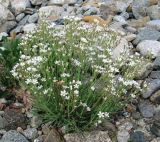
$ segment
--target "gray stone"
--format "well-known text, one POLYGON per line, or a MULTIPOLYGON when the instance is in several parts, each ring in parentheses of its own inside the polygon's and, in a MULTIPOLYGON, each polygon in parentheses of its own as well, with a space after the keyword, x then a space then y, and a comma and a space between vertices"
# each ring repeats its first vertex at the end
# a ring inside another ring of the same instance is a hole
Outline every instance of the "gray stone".
POLYGON ((38 13, 34 13, 36 14, 31 15, 28 20, 29 23, 36 23, 38 20, 38 13))
POLYGON ((20 25, 25 25, 27 23, 30 16, 28 15, 27 15, 17 24, 20 25))
POLYGON ((144 135, 144 133, 140 131, 136 131, 132 133, 131 132, 130 140, 133 142, 146 142, 144 135))
POLYGON ((160 20, 154 20, 147 22, 146 26, 151 28, 155 28, 153 29, 160 31, 160 20))
POLYGON ((77 133, 79 134, 75 133, 69 134, 64 135, 64 137, 66 141, 67 142, 111 142, 111 140, 108 135, 108 132, 106 131, 94 131, 90 132, 84 132, 83 134, 77 133))
POLYGON ((160 80, 159 79, 156 79, 152 80, 149 84, 146 92, 144 93, 143 94, 143 98, 148 98, 154 93, 160 89, 160 80))
POLYGON ((90 15, 98 15, 99 13, 99 9, 95 7, 93 7, 89 8, 86 12, 85 11, 83 15, 85 16, 90 15))
POLYGON ((114 16, 113 20, 114 20, 121 23, 122 25, 126 25, 127 23, 125 19, 124 18, 124 17, 117 15, 115 16, 114 16))
POLYGON ((141 102, 138 107, 139 107, 140 112, 143 117, 148 118, 153 117, 154 113, 155 113, 154 108, 152 105, 147 102, 141 102))
POLYGON ((140 30, 136 38, 133 42, 136 46, 139 42, 140 42, 144 40, 159 40, 160 38, 160 32, 156 30, 149 28, 145 28, 141 30, 140 30))
POLYGON ((158 137, 160 137, 160 120, 158 120, 154 121, 154 122, 150 130, 151 130, 152 133, 158 137))
POLYGON ((16 131, 15 130, 11 130, 5 133, 0 141, 1 142, 29 142, 25 137, 16 131))
POLYGON ((133 34, 137 32, 136 28, 129 26, 127 26, 126 29, 128 32, 133 33, 133 34))
POLYGON ((150 99, 152 102, 160 104, 160 90, 158 91, 151 96, 150 99))
POLYGON ((152 54, 153 57, 157 57, 159 55, 160 51, 160 42, 152 40, 145 40, 141 42, 136 46, 138 47, 136 47, 139 52, 140 50, 140 53, 144 56, 151 56, 152 54))
POLYGON ((34 31, 36 29, 36 25, 33 23, 29 23, 31 24, 28 24, 23 27, 23 31, 26 33, 28 33, 34 31))
POLYGON ((31 4, 34 5, 40 5, 46 1, 47 0, 30 0, 31 4))
POLYGON ((36 128, 29 128, 25 130, 24 131, 23 133, 26 138, 31 140, 35 139, 38 135, 38 132, 36 128))
POLYGON ((5 119, 0 116, 0 129, 4 129, 6 124, 6 123, 5 119))
POLYGON ((146 6, 147 8, 150 4, 148 0, 134 0, 132 4, 132 9, 133 15, 134 15, 136 19, 142 18, 142 17, 146 16, 146 6))
POLYGON ((0 0, 0 3, 6 7, 7 9, 10 5, 10 0, 0 0))
POLYGON ((15 14, 17 15, 25 10, 26 8, 31 6, 30 3, 30 1, 28 0, 12 0, 11 3, 11 7, 15 14))
POLYGON ((146 9, 147 13, 150 17, 152 20, 160 19, 160 7, 158 5, 154 5, 152 6, 151 6, 146 9))
POLYGON ((122 130, 118 131, 117 137, 117 141, 120 142, 128 142, 130 137, 130 135, 128 131, 126 130, 122 130))
POLYGON ((4 32, 9 33, 10 31, 11 30, 18 24, 14 21, 8 21, 6 22, 0 26, 0 32, 4 32))
POLYGON ((158 56, 153 63, 153 68, 156 69, 160 69, 160 56, 158 56))
POLYGON ((150 78, 156 79, 160 79, 160 71, 152 71, 150 75, 150 78))
POLYGON ((50 21, 54 21, 60 18, 61 15, 64 11, 63 7, 52 5, 54 6, 49 6, 41 7, 39 10, 39 20, 44 19, 44 15, 45 15, 45 19, 50 21))
POLYGON ((74 4, 78 1, 76 0, 50 0, 49 3, 50 5, 54 4, 59 5, 70 4, 74 4))
POLYGON ((31 120, 31 125, 33 128, 37 128, 42 124, 42 120, 38 117, 37 116, 33 116, 31 120))
POLYGON ((130 42, 132 41, 136 38, 136 34, 129 34, 126 36, 125 37, 129 43, 130 42))
POLYGON ((19 25, 21 26, 18 26, 12 30, 10 31, 13 32, 18 33, 22 32, 23 25, 19 25))
POLYGON ((20 13, 20 14, 16 16, 16 21, 18 21, 18 22, 24 18, 25 14, 24 13, 20 13))

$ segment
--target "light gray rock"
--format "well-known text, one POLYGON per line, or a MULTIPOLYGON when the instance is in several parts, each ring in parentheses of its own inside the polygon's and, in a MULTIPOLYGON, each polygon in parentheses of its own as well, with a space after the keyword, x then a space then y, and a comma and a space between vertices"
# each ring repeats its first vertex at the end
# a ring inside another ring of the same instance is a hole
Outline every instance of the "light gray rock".
POLYGON ((21 26, 18 26, 12 30, 10 31, 13 32, 18 33, 22 32, 23 25, 19 25, 21 26))
POLYGON ((31 15, 28 20, 29 23, 36 23, 38 20, 38 13, 34 13, 36 14, 31 15))
POLYGON ((29 142, 23 135, 14 130, 11 130, 5 133, 0 141, 1 142, 29 142))
POLYGON ((160 69, 160 56, 158 56, 153 63, 153 68, 156 69, 160 69))
POLYGON ((158 91, 151 96, 150 99, 151 101, 155 103, 160 104, 160 90, 158 91))
POLYGON ((37 128, 42 124, 42 120, 38 117, 37 116, 33 116, 31 120, 31 125, 33 128, 37 128))
POLYGON ((113 49, 113 51, 112 55, 113 53, 112 58, 114 59, 118 59, 119 57, 125 55, 123 54, 128 55, 129 55, 130 51, 128 41, 124 38, 122 38, 116 48, 113 49))
POLYGON ((137 51, 138 49, 142 55, 145 56, 154 55, 152 56, 157 57, 159 55, 160 51, 160 42, 152 40, 145 40, 141 42, 137 45, 136 49, 137 47, 137 51))
POLYGON ((49 3, 50 5, 54 4, 59 5, 70 4, 74 4, 78 1, 76 0, 50 0, 49 3))
POLYGON ((37 138, 38 134, 38 132, 36 128, 29 128, 25 130, 24 131, 23 133, 26 138, 32 140, 36 138, 37 138))
POLYGON ((131 141, 136 142, 146 142, 144 134, 142 131, 137 131, 132 133, 131 134, 131 141))
POLYGON ((121 23, 123 25, 127 25, 127 23, 124 17, 117 15, 113 17, 113 21, 114 20, 121 23))
POLYGON ((133 41, 136 37, 136 34, 129 34, 125 36, 125 40, 126 38, 128 42, 129 42, 133 41))
POLYGON ((132 10, 133 14, 137 20, 138 19, 146 16, 146 6, 147 8, 150 4, 148 0, 133 0, 132 6, 132 10))
POLYGON ((153 117, 153 116, 155 112, 153 105, 152 105, 147 102, 141 102, 138 107, 139 107, 140 112, 143 117, 148 118, 153 117))
POLYGON ((156 30, 160 31, 160 20, 154 20, 147 22, 146 26, 152 28, 156 29, 156 30))
POLYGON ((130 135, 128 131, 126 130, 121 130, 119 131, 118 132, 117 137, 117 141, 120 142, 128 142, 128 141, 130 137, 130 135))
POLYGON ((89 15, 98 15, 99 13, 99 9, 95 7, 92 7, 90 8, 83 14, 84 16, 89 15))
POLYGON ((30 3, 30 1, 28 0, 12 0, 11 3, 11 7, 15 14, 17 15, 22 12, 25 11, 26 8, 31 6, 30 3))
POLYGON ((140 30, 136 37, 136 38, 133 42, 134 45, 136 45, 140 42, 146 40, 159 40, 160 38, 160 32, 154 29, 150 28, 145 28, 141 30, 140 30))
POLYGON ((6 122, 5 119, 0 116, 0 129, 4 129, 5 127, 6 122))
POLYGON ((152 20, 160 19, 160 7, 158 5, 154 5, 152 6, 151 6, 146 9, 147 13, 150 17, 152 20))
POLYGON ((45 0, 30 0, 31 4, 34 5, 41 5, 43 3, 47 1, 45 0))
POLYGON ((25 14, 24 13, 20 13, 20 14, 16 16, 16 21, 18 21, 18 22, 24 18, 25 14))
POLYGON ((17 24, 15 21, 8 21, 6 22, 0 26, 0 32, 4 32, 9 33, 9 31, 13 29, 17 24))
POLYGON ((63 7, 58 6, 54 5, 53 6, 49 6, 41 7, 39 10, 39 20, 44 19, 44 15, 45 15, 45 19, 47 20, 54 21, 58 19, 59 19, 59 18, 64 11, 63 7))
POLYGON ((28 15, 27 15, 17 24, 20 25, 25 25, 27 23, 30 16, 28 15))
POLYGON ((32 23, 28 24, 23 27, 23 31, 26 33, 28 33, 34 31, 36 28, 36 24, 32 23))
POLYGON ((146 92, 143 93, 143 98, 149 98, 152 94, 153 96, 153 92, 154 93, 160 89, 160 80, 159 79, 155 79, 151 81, 150 81, 147 89, 146 92))
POLYGON ((152 71, 150 75, 150 78, 156 79, 160 79, 160 71, 152 71))
POLYGON ((106 131, 95 131, 88 133, 88 132, 81 134, 80 133, 78 134, 75 133, 69 134, 64 135, 64 137, 66 141, 67 142, 112 142, 108 135, 108 132, 106 131))
POLYGON ((6 7, 7 9, 10 5, 10 0, 0 0, 0 3, 6 7))
POLYGON ((14 20, 15 18, 13 14, 12 15, 11 11, 8 10, 5 6, 0 3, 0 25, 4 23, 9 20, 14 20))

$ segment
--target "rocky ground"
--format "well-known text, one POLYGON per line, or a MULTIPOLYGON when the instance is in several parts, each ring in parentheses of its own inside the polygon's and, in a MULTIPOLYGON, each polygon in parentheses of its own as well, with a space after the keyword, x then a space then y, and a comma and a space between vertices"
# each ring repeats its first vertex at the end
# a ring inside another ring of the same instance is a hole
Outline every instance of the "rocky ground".
MULTIPOLYGON (((94 18, 98 19, 103 26, 108 26, 122 35, 119 45, 115 48, 114 53, 115 57, 119 56, 121 52, 137 51, 144 56, 149 56, 149 53, 153 53, 154 57, 153 63, 147 64, 145 68, 142 71, 142 75, 140 76, 140 80, 146 80, 149 85, 147 91, 143 93, 143 95, 133 101, 124 111, 120 112, 120 115, 109 121, 107 120, 93 132, 84 134, 83 136, 79 134, 65 134, 64 138, 66 142, 130 142, 160 142, 160 1, 158 0, 48 0, 0 0, 0 41, 3 36, 7 36, 12 33, 16 33, 17 37, 21 37, 24 33, 31 31, 36 27, 38 22, 42 19, 42 15, 45 14, 47 20, 54 21, 59 26, 63 21, 63 17, 67 15, 80 16, 84 21, 93 22, 94 18), (124 48, 129 47, 131 48, 124 48)), ((0 142, 56 142, 60 142, 61 139, 58 132, 54 130, 50 124, 42 124, 40 119, 32 115, 31 110, 27 111, 24 108, 24 104, 18 99, 11 95, 9 97, 0 99, 0 142)))

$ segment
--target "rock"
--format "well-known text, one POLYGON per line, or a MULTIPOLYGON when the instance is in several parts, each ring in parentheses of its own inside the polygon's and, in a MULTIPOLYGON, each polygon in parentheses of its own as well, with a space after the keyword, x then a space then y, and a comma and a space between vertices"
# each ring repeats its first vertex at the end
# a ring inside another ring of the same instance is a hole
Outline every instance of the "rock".
POLYGON ((156 69, 160 69, 160 56, 158 56, 153 63, 153 68, 156 69))
POLYGON ((152 71, 150 75, 150 78, 155 79, 160 79, 160 71, 152 71))
POLYGON ((148 98, 149 97, 154 93, 160 89, 160 80, 159 79, 155 79, 153 80, 149 83, 149 84, 146 92, 144 93, 143 94, 143 98, 148 98))
POLYGON ((153 117, 154 113, 155 113, 153 105, 152 105, 147 102, 141 102, 138 107, 140 112, 143 117, 148 118, 153 117))
POLYGON ((89 8, 83 15, 85 16, 90 15, 98 15, 99 13, 99 9, 95 7, 93 7, 89 8))
POLYGON ((128 34, 128 35, 124 37, 128 42, 129 42, 133 41, 136 37, 136 34, 128 34))
POLYGON ((160 42, 152 40, 145 40, 141 42, 136 46, 138 47, 136 47, 139 52, 140 50, 140 53, 144 56, 148 56, 153 55, 153 57, 157 57, 159 55, 160 51, 160 42))
POLYGON ((158 137, 160 137, 160 120, 158 120, 154 121, 154 122, 150 130, 151 130, 152 133, 158 137))
POLYGON ((118 131, 117 137, 117 141, 120 142, 128 142, 130 137, 130 135, 128 131, 124 130, 119 130, 121 131, 118 131))
POLYGON ((43 142, 43 138, 40 136, 33 141, 35 142, 43 142))
POLYGON ((0 141, 1 142, 29 142, 25 137, 16 131, 15 130, 11 130, 5 133, 0 141))
POLYGON ((11 31, 11 34, 13 32, 18 33, 22 32, 23 26, 24 25, 19 25, 21 26, 18 26, 11 31))
POLYGON ((113 58, 113 59, 117 59, 121 56, 123 56, 123 54, 127 54, 125 55, 129 54, 130 50, 129 49, 128 41, 124 38, 122 38, 119 43, 117 47, 113 49, 113 54, 112 52, 113 56, 112 54, 113 58))
POLYGON ((155 28, 153 29, 160 31, 160 20, 154 20, 147 22, 146 26, 151 28, 155 28))
POLYGON ((33 23, 29 23, 31 24, 28 24, 23 27, 23 31, 26 33, 28 33, 34 31, 36 29, 36 25, 33 23))
POLYGON ((6 123, 5 119, 0 116, 0 129, 4 129, 6 124, 6 123))
POLYGON ((136 45, 140 42, 144 40, 156 40, 160 39, 160 32, 151 28, 145 28, 141 30, 140 31, 137 36, 135 40, 132 42, 136 45))
POLYGON ((133 142, 146 142, 144 135, 144 133, 140 131, 136 131, 132 133, 131 132, 130 140, 133 142))
POLYGON ((6 7, 7 9, 10 5, 10 0, 0 0, 0 3, 6 7))
POLYGON ((32 15, 28 18, 28 22, 31 23, 36 23, 38 20, 38 13, 36 13, 32 15))
POLYGON ((135 34, 137 31, 134 27, 128 26, 127 25, 126 30, 129 32, 135 34))
POLYGON ((141 118, 141 116, 139 112, 133 112, 132 115, 133 119, 137 120, 141 118))
POLYGON ((34 5, 40 5, 46 1, 47 0, 30 0, 31 4, 34 5))
POLYGON ((156 138, 155 138, 150 142, 160 142, 160 137, 156 138))
POLYGON ((28 15, 26 15, 18 24, 19 26, 22 25, 24 26, 28 21, 28 20, 30 16, 28 15))
POLYGON ((125 19, 124 18, 124 17, 117 15, 115 16, 114 16, 113 20, 114 20, 121 23, 121 25, 126 25, 127 23, 125 19))
POLYGON ((6 22, 2 25, 0 27, 0 32, 4 32, 8 33, 18 24, 14 21, 8 21, 6 22))
POLYGON ((150 17, 152 20, 160 19, 160 7, 158 5, 154 5, 152 6, 151 6, 146 9, 147 13, 150 17))
POLYGON ((0 41, 1 41, 3 37, 7 37, 9 35, 5 32, 1 32, 0 35, 0 41))
POLYGON ((149 20, 150 22, 150 17, 148 16, 141 18, 137 20, 134 19, 130 20, 127 21, 128 25, 133 26, 131 27, 137 28, 144 27, 149 20))
POLYGON ((33 128, 37 128, 42 124, 42 120, 38 117, 37 116, 33 116, 31 120, 31 125, 33 128))
POLYGON ((7 100, 5 98, 1 98, 0 101, 0 103, 5 104, 7 103, 7 100))
POLYGON ((45 142, 62 142, 62 140, 59 133, 54 129, 52 129, 49 133, 44 141, 45 142))
POLYGON ((152 102, 160 104, 160 90, 158 91, 151 96, 150 99, 152 102))
POLYGON ((125 122, 119 126, 118 127, 119 131, 124 130, 129 131, 133 128, 133 124, 131 122, 127 121, 125 122))
POLYGON ((26 138, 32 140, 38 137, 38 132, 36 128, 27 128, 26 131, 25 129, 23 133, 26 138))
POLYGON ((4 23, 9 20, 14 20, 15 18, 13 14, 12 15, 11 11, 8 10, 5 6, 0 3, 0 26, 4 23))
POLYGON ((45 19, 50 21, 54 21, 60 18, 60 17, 64 10, 62 7, 53 5, 54 6, 49 6, 41 7, 39 10, 39 19, 41 20, 44 16, 45 14, 45 19))
POLYGON ((132 11, 135 18, 138 19, 146 16, 146 6, 147 8, 150 4, 148 0, 134 0, 132 4, 132 11))
POLYGON ((50 0, 49 3, 50 5, 54 4, 59 5, 70 4, 74 4, 78 1, 76 0, 50 0))
POLYGON ((4 119, 5 119, 7 123, 5 127, 6 130, 13 130, 18 128, 16 127, 22 127, 24 130, 26 127, 26 117, 22 114, 21 113, 16 111, 13 109, 6 109, 4 115, 4 119))
POLYGON ((78 133, 80 134, 75 133, 69 134, 64 135, 64 140, 65 138, 66 142, 111 142, 111 140, 108 135, 108 132, 106 131, 94 131, 90 132, 85 132, 82 134, 78 133))
POLYGON ((27 7, 30 7, 30 1, 28 0, 12 0, 11 3, 11 7, 15 14, 17 15, 24 11, 27 7))
POLYGON ((24 13, 20 13, 20 14, 16 16, 16 21, 18 21, 18 22, 22 20, 24 18, 25 14, 24 13))
POLYGON ((0 116, 3 116, 4 115, 4 111, 0 111, 0 116))

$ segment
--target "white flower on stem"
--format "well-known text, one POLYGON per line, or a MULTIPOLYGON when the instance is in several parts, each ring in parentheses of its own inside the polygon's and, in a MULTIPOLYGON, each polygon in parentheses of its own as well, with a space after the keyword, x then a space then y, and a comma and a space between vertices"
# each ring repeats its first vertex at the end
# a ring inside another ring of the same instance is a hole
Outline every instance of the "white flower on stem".
POLYGON ((89 107, 85 108, 88 110, 86 111, 91 111, 91 108, 89 107))
POLYGON ((93 87, 92 85, 91 90, 94 91, 95 89, 94 85, 93 87))
POLYGON ((60 92, 60 95, 64 97, 68 95, 69 94, 65 91, 67 90, 64 90, 60 92))
POLYGON ((74 90, 74 94, 77 95, 79 94, 79 91, 78 90, 74 90))
POLYGON ((87 39, 82 37, 81 38, 80 40, 85 43, 88 43, 87 39))

